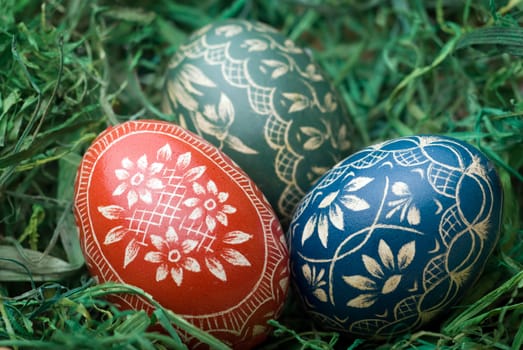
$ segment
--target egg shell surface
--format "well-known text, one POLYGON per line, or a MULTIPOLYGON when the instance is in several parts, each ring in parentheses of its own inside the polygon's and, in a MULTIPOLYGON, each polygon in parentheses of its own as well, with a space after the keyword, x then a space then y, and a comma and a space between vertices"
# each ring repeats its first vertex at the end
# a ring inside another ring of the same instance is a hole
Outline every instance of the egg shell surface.
POLYGON ((236 19, 230 19, 213 23, 196 32, 180 47, 170 63, 166 76, 163 110, 179 121, 181 125, 203 137, 228 154, 255 182, 265 194, 278 215, 283 225, 287 224, 296 205, 316 180, 327 170, 347 155, 350 146, 351 128, 349 119, 332 85, 306 52, 275 29, 263 23, 236 19))
POLYGON ((417 329, 444 311, 449 311, 469 289, 480 275, 497 241, 500 229, 502 209, 502 190, 498 176, 493 166, 481 152, 467 143, 448 137, 427 135, 398 138, 363 149, 340 162, 323 176, 298 205, 288 231, 292 278, 307 310, 326 327, 364 337, 385 337, 417 329))
MULTIPOLYGON (((75 215, 79 229, 81 245, 91 274, 100 282, 115 281, 137 286, 149 293, 163 306, 182 316, 188 321, 237 349, 249 349, 264 340, 268 332, 267 320, 278 316, 285 300, 289 279, 288 254, 282 229, 276 215, 259 189, 238 166, 214 146, 176 125, 161 121, 141 120, 126 122, 106 130, 94 141, 85 154, 77 174, 74 203, 75 215)), ((118 301, 124 308, 153 311, 151 305, 138 295, 121 295, 118 301)), ((182 332, 185 342, 195 349, 207 348, 182 332)))

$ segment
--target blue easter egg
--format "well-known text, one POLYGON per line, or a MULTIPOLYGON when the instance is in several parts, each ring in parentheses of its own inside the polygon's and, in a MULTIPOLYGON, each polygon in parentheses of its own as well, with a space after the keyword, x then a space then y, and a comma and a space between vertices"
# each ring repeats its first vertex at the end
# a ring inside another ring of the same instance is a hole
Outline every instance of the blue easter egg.
POLYGON ((288 232, 292 274, 294 282, 307 310, 329 328, 365 337, 388 336, 414 330, 457 303, 478 278, 497 241, 500 229, 502 208, 502 190, 498 176, 493 166, 481 152, 467 143, 449 137, 435 136, 414 136, 398 138, 366 148, 348 157, 326 172, 300 202, 293 216, 288 232))

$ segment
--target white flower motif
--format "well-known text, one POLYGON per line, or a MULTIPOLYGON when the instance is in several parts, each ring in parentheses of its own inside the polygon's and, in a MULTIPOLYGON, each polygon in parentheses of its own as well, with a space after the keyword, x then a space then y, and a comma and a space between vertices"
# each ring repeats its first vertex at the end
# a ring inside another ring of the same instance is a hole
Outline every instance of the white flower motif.
POLYGON ((302 245, 317 231, 321 243, 326 249, 327 245, 328 237, 330 226, 339 230, 343 230, 345 226, 343 207, 353 211, 361 211, 369 208, 369 204, 363 199, 351 193, 361 189, 371 182, 374 178, 362 177, 357 177, 353 179, 341 189, 335 190, 324 196, 318 205, 315 213, 306 222, 302 235, 302 245))
POLYGON ((414 258, 415 252, 415 241, 408 242, 399 249, 396 260, 390 247, 384 240, 380 240, 378 246, 378 254, 380 262, 368 255, 362 254, 362 261, 367 271, 373 278, 371 278, 361 275, 342 276, 343 280, 352 287, 363 292, 347 302, 347 306, 357 308, 368 308, 375 304, 380 294, 388 294, 394 292, 398 287, 402 279, 401 272, 411 264, 414 258))
POLYGON ((120 196, 127 192, 127 200, 129 208, 130 208, 140 200, 148 204, 152 203, 152 191, 159 190, 165 187, 162 182, 156 175, 162 171, 164 164, 159 162, 153 162, 150 166, 146 155, 144 154, 135 162, 131 161, 128 157, 123 158, 121 162, 121 168, 116 169, 115 172, 116 178, 121 182, 115 189, 112 194, 114 196, 120 196))
POLYGON ((214 181, 209 180, 205 187, 196 182, 193 183, 193 190, 196 196, 184 200, 183 204, 189 208, 194 208, 190 214, 188 219, 196 220, 202 218, 204 218, 207 228, 211 231, 213 231, 218 221, 224 226, 228 226, 228 219, 227 214, 235 213, 237 209, 230 205, 225 203, 229 196, 228 192, 219 192, 214 181))
POLYGON ((158 250, 149 252, 145 255, 144 260, 153 263, 159 264, 156 271, 156 282, 163 281, 169 274, 178 287, 183 281, 184 271, 200 272, 201 268, 199 263, 195 258, 187 256, 199 245, 197 241, 189 239, 180 242, 178 235, 173 227, 169 227, 164 238, 157 235, 151 235, 151 243, 158 250))
POLYGON ((301 269, 303 275, 308 283, 312 289, 312 293, 316 298, 322 302, 327 302, 328 299, 327 294, 323 288, 328 284, 324 279, 325 275, 325 269, 321 268, 322 269, 317 270, 315 265, 310 266, 309 264, 304 264, 301 269))
POLYGON ((418 225, 421 220, 420 212, 418 208, 412 203, 413 199, 412 194, 408 185, 403 182, 399 181, 392 184, 392 192, 401 199, 393 200, 388 202, 388 206, 392 208, 386 215, 386 218, 391 218, 396 212, 400 210, 400 220, 402 221, 407 217, 407 222, 411 225, 418 225))

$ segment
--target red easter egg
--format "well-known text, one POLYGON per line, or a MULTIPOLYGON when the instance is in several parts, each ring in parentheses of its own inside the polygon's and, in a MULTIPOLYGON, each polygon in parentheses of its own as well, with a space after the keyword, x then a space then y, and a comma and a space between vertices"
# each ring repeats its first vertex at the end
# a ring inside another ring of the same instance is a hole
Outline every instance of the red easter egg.
MULTIPOLYGON (((247 175, 228 157, 211 144, 176 125, 160 121, 142 120, 127 122, 107 129, 94 141, 85 154, 78 171, 75 187, 74 209, 82 246, 89 272, 101 282, 112 281, 127 283, 141 288, 153 296, 158 302, 197 326, 237 349, 248 349, 263 341, 269 331, 267 321, 278 316, 282 308, 288 288, 288 252, 281 227, 273 210, 262 193, 247 175)), ((134 295, 122 295, 121 300, 122 306, 151 311, 152 307, 144 299, 134 295)), ((184 341, 193 348, 206 347, 181 332, 184 341)))

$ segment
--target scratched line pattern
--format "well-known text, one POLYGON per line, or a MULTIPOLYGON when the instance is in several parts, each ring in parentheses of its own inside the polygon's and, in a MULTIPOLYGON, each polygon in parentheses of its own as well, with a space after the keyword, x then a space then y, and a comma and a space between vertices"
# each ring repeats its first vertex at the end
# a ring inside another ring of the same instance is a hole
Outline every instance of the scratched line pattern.
POLYGON ((442 137, 413 136, 385 142, 365 149, 342 161, 322 178, 314 189, 308 193, 297 207, 289 229, 290 236, 291 266, 299 290, 311 312, 321 322, 335 329, 365 336, 386 336, 415 329, 455 303, 472 284, 492 250, 499 234, 502 194, 497 176, 485 158, 481 159, 476 150, 453 139, 442 137), (351 198, 365 204, 356 212, 346 209, 337 217, 346 202, 341 201, 352 186, 351 198), (380 203, 392 203, 392 209, 380 203), (364 215, 372 220, 360 220, 364 215), (330 271, 321 274, 317 271, 330 271))
MULTIPOLYGON (((171 137, 177 142, 183 142, 200 150, 238 186, 251 201, 256 210, 264 233, 266 258, 256 290, 232 307, 214 314, 190 315, 181 315, 197 326, 205 327, 209 333, 230 334, 238 339, 247 341, 260 332, 265 331, 264 325, 266 321, 277 316, 281 311, 288 284, 287 250, 280 227, 269 204, 250 180, 229 161, 213 148, 190 135, 182 129, 162 122, 146 123, 150 131, 171 137), (253 317, 261 318, 259 326, 246 325, 246 321, 253 317), (270 305, 271 312, 267 311, 267 305, 280 304, 278 310, 270 305), (273 236, 277 231, 281 236, 278 241, 273 236), (274 228, 279 226, 279 231, 274 228)), ((217 238, 209 229, 203 220, 193 220, 181 215, 180 209, 184 200, 191 191, 192 179, 183 178, 191 166, 186 167, 185 172, 173 169, 173 160, 157 175, 166 186, 152 194, 156 204, 153 210, 146 210, 139 202, 130 209, 126 208, 126 222, 131 236, 145 239, 146 234, 152 232, 165 235, 164 231, 155 232, 161 227, 174 226, 178 229, 180 235, 185 234, 198 240, 198 249, 213 254, 213 244, 217 238)), ((92 223, 101 212, 90 206, 90 197, 97 194, 90 191, 92 176, 97 165, 97 159, 109 149, 124 135, 134 132, 139 132, 144 126, 134 122, 129 122, 113 128, 109 132, 102 134, 85 155, 85 159, 78 173, 75 197, 75 214, 80 230, 82 247, 89 269, 98 281, 116 281, 123 282, 118 271, 113 268, 112 264, 104 254, 102 249, 105 232, 92 232, 92 223)), ((150 312, 154 309, 145 299, 137 295, 120 295, 115 298, 118 304, 136 309, 142 309, 150 312)), ((185 341, 191 342, 191 336, 182 332, 185 341)), ((135 259, 131 264, 144 262, 135 259)), ((148 154, 148 159, 154 158, 152 154, 148 154)))

